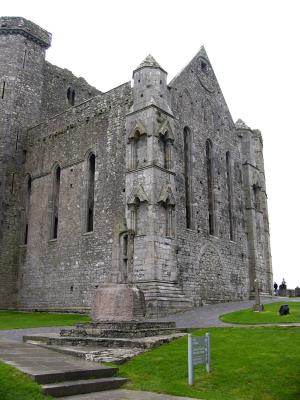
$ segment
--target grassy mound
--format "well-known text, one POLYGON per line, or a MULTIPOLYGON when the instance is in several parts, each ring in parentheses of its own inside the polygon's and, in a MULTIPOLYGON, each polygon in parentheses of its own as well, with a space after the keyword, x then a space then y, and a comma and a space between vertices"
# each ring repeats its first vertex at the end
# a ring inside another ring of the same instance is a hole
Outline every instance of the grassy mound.
POLYGON ((234 312, 225 314, 219 317, 224 322, 240 324, 255 324, 296 323, 300 323, 300 302, 278 302, 278 303, 265 304, 265 311, 261 312, 255 312, 251 309, 241 310, 234 312), (281 304, 289 304, 290 314, 283 316, 279 316, 279 309, 281 304))
POLYGON ((44 396, 39 385, 28 378, 23 374, 14 368, 6 364, 0 363, 0 399, 3 400, 49 400, 53 397, 44 396))
POLYGON ((7 311, 0 311, 0 330, 5 330, 23 328, 50 327, 48 326, 69 326, 78 323, 90 321, 90 317, 86 315, 72 314, 60 314, 41 312, 29 312, 7 311))
POLYGON ((188 377, 187 364, 187 341, 186 337, 143 354, 127 363, 120 366, 120 374, 131 379, 128 388, 210 400, 294 400, 300 398, 300 328, 258 327, 256 328, 216 328, 197 331, 193 334, 204 335, 207 330, 211 335, 212 373, 207 376, 203 366, 197 366, 195 370, 195 384, 190 387, 187 382, 188 377))

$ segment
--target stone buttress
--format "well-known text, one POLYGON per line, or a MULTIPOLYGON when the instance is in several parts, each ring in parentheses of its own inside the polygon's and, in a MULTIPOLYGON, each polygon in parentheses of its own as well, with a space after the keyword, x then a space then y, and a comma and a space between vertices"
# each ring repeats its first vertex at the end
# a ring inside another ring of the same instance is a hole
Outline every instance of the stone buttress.
POLYGON ((159 315, 192 307, 192 302, 184 296, 177 283, 176 234, 175 214, 176 202, 174 194, 175 190, 175 175, 173 167, 174 117, 168 103, 167 74, 150 54, 133 73, 134 84, 133 89, 133 108, 126 118, 126 218, 128 230, 131 234, 133 252, 132 257, 125 260, 124 268, 128 282, 135 283, 144 291, 148 315, 159 315))
POLYGON ((236 121, 236 129, 241 141, 241 152, 243 160, 243 175, 245 208, 245 218, 248 241, 248 254, 250 287, 250 296, 254 297, 254 282, 256 278, 259 284, 259 288, 262 295, 270 295, 272 292, 272 280, 273 282, 269 226, 266 189, 263 156, 262 152, 263 148, 261 133, 257 130, 252 130, 241 120, 236 121))

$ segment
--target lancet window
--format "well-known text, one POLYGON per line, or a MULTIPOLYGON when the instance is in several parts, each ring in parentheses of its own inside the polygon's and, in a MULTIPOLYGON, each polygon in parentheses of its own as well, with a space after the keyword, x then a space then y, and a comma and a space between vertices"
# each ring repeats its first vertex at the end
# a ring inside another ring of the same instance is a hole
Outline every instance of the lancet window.
POLYGON ((91 153, 88 158, 88 167, 87 188, 87 196, 86 217, 86 231, 89 232, 93 231, 94 227, 94 201, 95 179, 95 154, 91 153))
POLYGON ((232 188, 232 181, 231 164, 231 160, 230 151, 226 152, 226 165, 227 185, 228 206, 229 225, 230 239, 232 242, 234 239, 233 217, 233 209, 232 188))
POLYGON ((25 182, 25 206, 24 225, 24 233, 23 238, 24 238, 23 242, 26 246, 28 242, 29 217, 30 206, 31 190, 31 182, 32 184, 31 178, 32 177, 28 176, 25 182))
POLYGON ((215 235, 215 207, 213 186, 214 182, 213 165, 213 150, 212 143, 209 139, 206 142, 206 162, 207 182, 208 204, 208 214, 209 234, 211 235, 215 235))
POLYGON ((192 169, 191 154, 192 156, 191 148, 192 144, 191 137, 191 133, 189 128, 185 127, 183 132, 184 142, 184 168, 185 190, 185 198, 186 220, 186 227, 190 230, 192 227, 192 169))
POLYGON ((52 203, 52 214, 51 229, 51 233, 50 238, 53 239, 57 239, 58 234, 59 212, 59 202, 60 188, 61 174, 61 170, 60 166, 56 166, 54 170, 53 178, 53 182, 52 203))

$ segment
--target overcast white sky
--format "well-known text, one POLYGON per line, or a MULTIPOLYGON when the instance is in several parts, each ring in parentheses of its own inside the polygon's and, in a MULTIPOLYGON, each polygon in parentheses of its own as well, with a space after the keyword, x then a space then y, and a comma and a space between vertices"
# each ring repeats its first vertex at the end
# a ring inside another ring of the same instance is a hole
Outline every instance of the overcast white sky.
POLYGON ((133 70, 150 52, 169 73, 169 80, 187 64, 203 43, 218 79, 234 120, 241 118, 251 127, 260 129, 263 135, 272 249, 274 279, 279 284, 284 277, 290 289, 300 285, 300 264, 298 255, 300 219, 299 206, 299 154, 300 134, 299 128, 300 58, 299 46, 300 34, 300 1, 296 0, 147 0, 87 0, 83 1, 73 0, 12 0, 2 2, 0 12, 4 16, 22 16, 33 21, 53 34, 52 47, 48 50, 47 59, 58 66, 68 68, 77 76, 81 76, 103 92, 131 79, 133 70))

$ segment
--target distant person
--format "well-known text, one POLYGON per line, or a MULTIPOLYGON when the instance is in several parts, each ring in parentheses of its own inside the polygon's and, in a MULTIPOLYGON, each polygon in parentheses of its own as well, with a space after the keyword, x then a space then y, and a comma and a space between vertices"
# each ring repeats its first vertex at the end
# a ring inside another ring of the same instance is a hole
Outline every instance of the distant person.
POLYGON ((275 281, 274 286, 274 292, 276 296, 277 293, 278 285, 275 281))
POLYGON ((286 283, 285 279, 283 277, 282 283, 283 284, 281 284, 284 289, 286 289, 287 286, 286 283))

